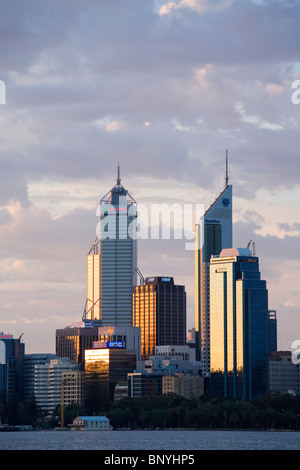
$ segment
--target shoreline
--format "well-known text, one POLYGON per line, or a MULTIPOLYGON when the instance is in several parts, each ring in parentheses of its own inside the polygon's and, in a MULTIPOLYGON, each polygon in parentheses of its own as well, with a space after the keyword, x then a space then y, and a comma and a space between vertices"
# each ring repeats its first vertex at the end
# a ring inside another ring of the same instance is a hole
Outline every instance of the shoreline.
MULTIPOLYGON (((224 428, 169 428, 161 429, 139 428, 134 429, 126 428, 116 428, 118 429, 106 430, 81 430, 87 432, 129 432, 180 432, 184 431, 187 432, 263 432, 270 432, 274 433, 279 432, 290 433, 299 432, 300 430, 292 429, 279 429, 275 428, 265 429, 260 429, 248 428, 244 429, 224 428)), ((3 426, 0 428, 0 432, 26 432, 24 433, 33 432, 79 432, 76 430, 72 430, 69 428, 62 428, 60 427, 48 429, 36 428, 29 429, 21 428, 18 426, 3 426)))

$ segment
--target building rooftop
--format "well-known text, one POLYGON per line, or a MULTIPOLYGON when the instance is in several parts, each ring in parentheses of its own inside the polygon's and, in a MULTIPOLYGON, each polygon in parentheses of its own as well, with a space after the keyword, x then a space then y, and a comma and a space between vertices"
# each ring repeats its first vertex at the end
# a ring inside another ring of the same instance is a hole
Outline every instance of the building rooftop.
POLYGON ((243 256, 252 257, 252 252, 247 248, 227 248, 222 250, 219 256, 220 257, 224 257, 239 256, 243 256))
POLYGON ((83 421, 97 422, 102 421, 109 421, 109 419, 105 416, 78 416, 78 418, 79 418, 83 421))

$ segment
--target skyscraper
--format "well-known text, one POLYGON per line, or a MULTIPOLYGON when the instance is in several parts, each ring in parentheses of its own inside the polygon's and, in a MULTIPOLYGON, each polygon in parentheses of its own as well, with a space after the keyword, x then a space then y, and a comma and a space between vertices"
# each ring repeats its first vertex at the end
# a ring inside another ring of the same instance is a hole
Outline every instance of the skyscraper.
POLYGON ((199 223, 195 227, 195 322, 196 344, 196 359, 202 361, 202 370, 204 375, 209 376, 210 365, 209 354, 210 333, 209 310, 209 271, 210 259, 212 255, 218 255, 223 248, 232 248, 232 186, 228 184, 228 161, 226 152, 226 167, 225 188, 210 207, 206 210, 199 223))
POLYGON ((13 335, 0 332, 0 393, 5 392, 8 403, 17 396, 19 399, 23 399, 23 388, 24 366, 25 345, 21 340, 23 334, 22 333, 18 339, 13 339, 13 335))
POLYGON ((98 235, 87 256, 87 299, 84 314, 84 320, 101 320, 103 326, 109 325, 132 326, 132 299, 133 289, 136 282, 137 258, 137 233, 136 229, 137 217, 137 207, 136 202, 128 192, 121 184, 119 165, 116 185, 101 199, 99 207, 100 212, 99 216, 98 235))
POLYGON ((250 400, 265 393, 268 388, 268 293, 265 282, 260 276, 258 258, 253 256, 249 249, 223 249, 219 256, 212 257, 210 264, 210 369, 211 395, 236 399, 250 400))
POLYGON ((141 350, 143 359, 148 359, 149 356, 154 355, 155 350, 155 346, 178 345, 186 345, 186 295, 185 286, 175 285, 173 277, 147 277, 144 285, 136 286, 134 291, 133 300, 133 326, 141 328, 141 350))

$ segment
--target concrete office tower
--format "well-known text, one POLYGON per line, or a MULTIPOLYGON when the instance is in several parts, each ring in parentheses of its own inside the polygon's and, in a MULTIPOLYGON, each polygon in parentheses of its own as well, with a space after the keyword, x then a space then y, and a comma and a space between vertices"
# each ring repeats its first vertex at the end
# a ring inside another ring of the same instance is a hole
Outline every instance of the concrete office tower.
POLYGON ((144 285, 136 286, 134 291, 133 300, 133 326, 141 328, 141 349, 142 359, 146 359, 155 354, 155 346, 173 346, 186 344, 186 295, 185 286, 175 285, 173 277, 147 277, 144 285))
POLYGON ((195 225, 195 329, 196 351, 196 359, 202 361, 202 371, 204 376, 209 376, 210 365, 209 356, 209 334, 210 330, 209 315, 209 269, 210 259, 212 255, 218 255, 223 248, 232 248, 232 186, 228 184, 228 161, 226 152, 226 167, 225 188, 210 207, 206 210, 199 223, 195 225))
POLYGON ((118 166, 118 176, 116 185, 100 200, 99 213, 98 235, 87 256, 87 300, 83 320, 101 320, 103 326, 111 325, 132 326, 132 299, 133 289, 136 284, 137 260, 137 207, 136 202, 128 192, 121 184, 120 171, 118 166))
POLYGON ((236 399, 250 400, 264 394, 268 389, 268 293, 265 282, 260 276, 258 258, 253 256, 249 249, 223 249, 219 256, 211 257, 210 268, 210 369, 211 395, 236 399))

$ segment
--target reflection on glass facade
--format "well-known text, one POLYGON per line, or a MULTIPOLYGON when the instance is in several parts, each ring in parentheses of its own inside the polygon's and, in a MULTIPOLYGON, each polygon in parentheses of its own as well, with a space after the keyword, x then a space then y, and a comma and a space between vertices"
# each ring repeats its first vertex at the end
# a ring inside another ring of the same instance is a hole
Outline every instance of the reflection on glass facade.
POLYGON ((84 362, 85 354, 85 350, 93 349, 94 343, 101 342, 124 342, 127 349, 131 349, 136 351, 137 360, 141 360, 141 341, 140 339, 141 333, 139 328, 123 326, 97 327, 82 327, 70 326, 63 329, 56 330, 56 355, 59 357, 67 357, 79 364, 84 362))
POLYGON ((133 350, 121 349, 106 348, 102 349, 93 349, 85 351, 85 378, 86 396, 93 400, 97 401, 98 400, 104 403, 114 399, 114 389, 117 383, 123 381, 127 381, 127 374, 133 372, 136 368, 136 352, 133 350))
POLYGON ((21 341, 21 336, 17 339, 13 339, 13 335, 0 333, 0 392, 5 392, 8 402, 17 397, 23 400, 23 388, 24 366, 25 345, 21 341))
POLYGON ((87 257, 87 286, 86 319, 93 320, 101 320, 100 307, 100 256, 98 252, 98 245, 94 244, 87 257))
POLYGON ((210 267, 210 355, 211 389, 212 395, 217 396, 249 400, 263 394, 267 390, 268 376, 268 294, 265 281, 260 279, 258 257, 253 257, 250 251, 246 249, 224 249, 219 256, 211 258, 210 267))
POLYGON ((232 186, 227 184, 224 190, 204 214, 199 223, 195 227, 195 320, 196 342, 196 358, 202 362, 202 366, 203 374, 208 376, 210 368, 210 350, 209 346, 210 340, 209 290, 209 266, 211 255, 219 255, 222 249, 232 247, 232 186))
POLYGON ((145 396, 150 395, 162 395, 162 384, 163 374, 146 374, 138 372, 128 374, 128 396, 132 398, 145 396))
POLYGON ((186 295, 184 286, 174 285, 174 278, 164 277, 154 277, 152 278, 147 278, 145 285, 135 287, 133 298, 133 325, 137 327, 141 327, 141 346, 142 358, 146 359, 155 353, 155 346, 172 345, 186 345, 186 295))
POLYGON ((56 355, 59 357, 67 357, 79 364, 84 362, 84 350, 93 348, 93 342, 98 340, 98 328, 79 328, 74 327, 72 328, 68 328, 60 329, 56 330, 56 355))

